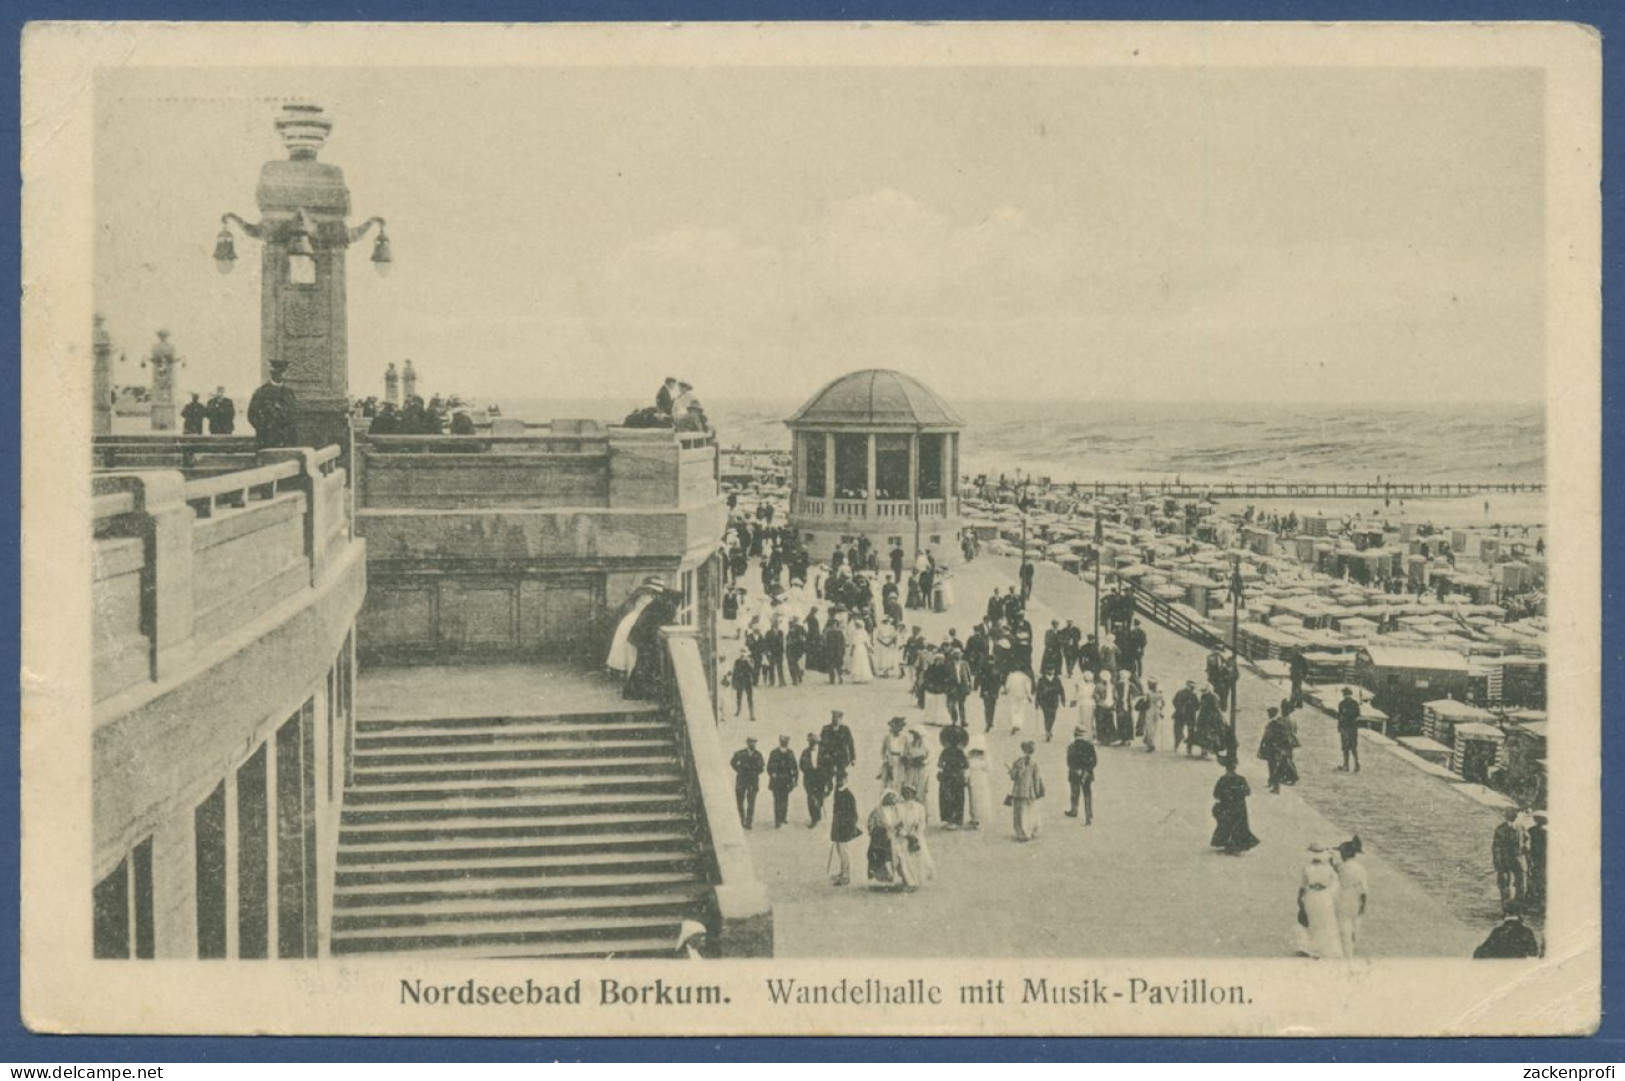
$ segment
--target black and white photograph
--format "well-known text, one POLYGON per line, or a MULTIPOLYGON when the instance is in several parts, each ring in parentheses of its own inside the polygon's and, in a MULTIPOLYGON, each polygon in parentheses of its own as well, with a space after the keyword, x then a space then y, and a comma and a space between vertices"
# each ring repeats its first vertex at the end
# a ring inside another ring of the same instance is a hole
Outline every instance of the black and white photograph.
POLYGON ((42 1031, 549 1033, 1555 1034, 1588 1031, 1599 1018, 1599 42, 1576 27, 1219 25, 361 27, 37 25, 24 45, 24 1010, 42 1031))

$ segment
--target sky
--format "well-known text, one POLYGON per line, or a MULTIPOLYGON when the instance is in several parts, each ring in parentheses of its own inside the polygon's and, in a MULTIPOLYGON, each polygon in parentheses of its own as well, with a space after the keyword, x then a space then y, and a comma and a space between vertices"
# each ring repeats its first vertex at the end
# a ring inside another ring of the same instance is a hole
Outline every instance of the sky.
POLYGON ((284 99, 320 103, 336 125, 320 159, 342 166, 352 191, 353 222, 386 216, 396 263, 389 279, 372 274, 366 241, 348 254, 351 392, 381 394, 384 365, 411 357, 425 387, 488 399, 647 397, 664 374, 681 376, 712 397, 804 397, 844 371, 875 366, 905 369, 951 399, 1308 402, 1526 401, 1544 398, 1545 339, 1543 77, 1535 68, 834 67, 109 69, 97 81, 96 302, 125 361, 117 381, 141 381, 135 362, 164 326, 186 360, 181 387, 246 393, 259 379, 259 269, 255 242, 239 236, 236 271, 221 277, 210 258, 223 211, 258 220, 253 195, 261 162, 286 156, 271 124, 284 99))

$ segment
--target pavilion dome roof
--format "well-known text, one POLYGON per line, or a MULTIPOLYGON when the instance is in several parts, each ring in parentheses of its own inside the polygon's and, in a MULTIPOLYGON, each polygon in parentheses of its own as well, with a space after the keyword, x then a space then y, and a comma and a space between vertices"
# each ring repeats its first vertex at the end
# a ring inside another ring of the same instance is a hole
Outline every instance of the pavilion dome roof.
POLYGON ((873 429, 933 427, 961 428, 964 422, 941 398, 917 379, 898 371, 887 369, 867 369, 846 374, 827 384, 812 396, 786 423, 794 427, 832 427, 873 429))

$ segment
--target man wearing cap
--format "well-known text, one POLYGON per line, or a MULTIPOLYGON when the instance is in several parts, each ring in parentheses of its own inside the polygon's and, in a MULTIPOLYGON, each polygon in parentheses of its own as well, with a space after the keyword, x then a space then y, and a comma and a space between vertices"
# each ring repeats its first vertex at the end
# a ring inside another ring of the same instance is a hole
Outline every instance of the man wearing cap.
POLYGON ((815 828, 821 820, 827 792, 827 782, 818 765, 819 738, 816 733, 807 733, 807 745, 801 753, 799 765, 809 818, 809 828, 815 828))
POLYGON ((756 748, 757 740, 754 736, 746 737, 746 747, 736 752, 729 763, 736 774, 736 799, 742 825, 747 831, 753 828, 754 807, 759 789, 759 779, 765 767, 763 757, 756 748))
POLYGON ((1336 768, 1342 772, 1350 772, 1350 764, 1352 760, 1352 772, 1359 772, 1358 737, 1361 712, 1359 702, 1355 699, 1351 688, 1345 686, 1342 690, 1342 698, 1337 707, 1337 724, 1343 757, 1343 765, 1336 768))
POLYGON ((1070 792, 1070 808, 1065 814, 1069 817, 1077 818, 1081 795, 1085 826, 1092 824, 1092 783, 1098 759, 1096 749, 1088 737, 1086 728, 1078 725, 1074 730, 1074 739, 1068 747, 1066 754, 1070 792))
POLYGON ((282 381, 289 364, 285 360, 273 360, 269 362, 270 380, 255 390, 247 410, 247 419, 255 430, 256 446, 260 449, 291 446, 295 444, 294 416, 295 398, 293 391, 282 381))
POLYGON ((821 731, 818 743, 818 770, 826 785, 834 785, 838 777, 843 777, 849 768, 855 765, 855 746, 851 730, 843 724, 844 713, 837 710, 831 712, 831 720, 821 731))
POLYGON ((1186 749, 1187 757, 1191 755, 1191 744, 1200 703, 1195 680, 1187 680, 1183 688, 1176 693, 1173 700, 1174 747, 1183 743, 1186 749))
POLYGON ((773 796, 774 822, 775 829, 780 828, 788 821, 789 796, 798 783, 799 771, 794 751, 790 748, 790 736, 781 734, 778 739, 778 746, 769 754, 766 769, 769 779, 769 789, 773 796))

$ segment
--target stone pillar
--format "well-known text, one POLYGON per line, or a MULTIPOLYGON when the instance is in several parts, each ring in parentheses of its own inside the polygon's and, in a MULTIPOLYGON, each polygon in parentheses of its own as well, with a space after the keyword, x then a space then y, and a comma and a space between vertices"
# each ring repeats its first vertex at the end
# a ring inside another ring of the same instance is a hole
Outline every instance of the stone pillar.
POLYGON ((388 404, 399 407, 400 403, 399 388, 399 378, 394 362, 389 362, 384 377, 384 401, 388 404))
POLYGON ((179 359, 172 344, 168 340, 168 330, 158 330, 158 341, 153 347, 148 359, 151 370, 151 428, 155 431, 173 431, 176 426, 176 415, 174 385, 174 371, 179 359))
POLYGON ((408 401, 417 394, 417 376, 411 359, 406 359, 402 375, 403 400, 408 401))
MULTIPOLYGON (((836 496, 835 481, 836 477, 835 468, 836 451, 834 434, 826 432, 822 436, 825 440, 825 472, 826 476, 825 491, 825 501, 832 501, 836 496)), ((832 503, 826 502, 826 507, 831 507, 832 503)))
POLYGON ((262 216, 262 379, 268 379, 271 360, 288 361, 286 380, 296 396, 295 432, 300 444, 319 448, 333 444, 348 447, 348 382, 346 256, 352 238, 345 220, 350 211, 350 196, 341 168, 315 160, 333 124, 317 106, 286 105, 275 125, 288 151, 289 159, 267 162, 262 168, 256 197, 262 216))
POLYGON ((104 326, 104 318, 97 314, 94 318, 93 345, 93 435, 110 434, 112 430, 112 406, 113 386, 112 363, 112 344, 104 326))
POLYGON ((876 434, 872 432, 866 436, 866 489, 867 519, 872 522, 878 518, 877 504, 878 500, 876 478, 876 434))

